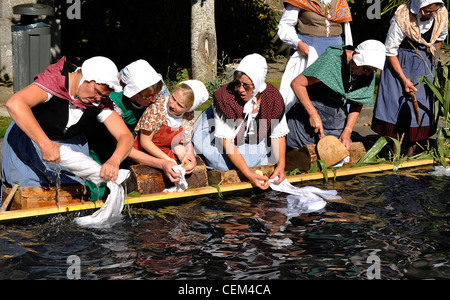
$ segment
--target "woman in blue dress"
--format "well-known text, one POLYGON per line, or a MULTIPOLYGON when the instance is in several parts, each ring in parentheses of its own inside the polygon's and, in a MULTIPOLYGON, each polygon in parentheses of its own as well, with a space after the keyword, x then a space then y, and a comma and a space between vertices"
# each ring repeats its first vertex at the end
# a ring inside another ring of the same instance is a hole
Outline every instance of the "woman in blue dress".
POLYGON ((398 8, 392 20, 385 43, 387 54, 386 66, 381 74, 381 78, 372 121, 372 130, 383 136, 388 136, 402 140, 402 144, 408 155, 413 155, 418 142, 425 141, 436 132, 437 123, 434 117, 434 108, 435 98, 432 92, 425 84, 419 85, 419 77, 426 76, 432 81, 441 45, 448 32, 448 13, 441 0, 410 0, 398 8), (417 118, 410 92, 413 92, 418 102, 418 110, 419 118, 417 118))

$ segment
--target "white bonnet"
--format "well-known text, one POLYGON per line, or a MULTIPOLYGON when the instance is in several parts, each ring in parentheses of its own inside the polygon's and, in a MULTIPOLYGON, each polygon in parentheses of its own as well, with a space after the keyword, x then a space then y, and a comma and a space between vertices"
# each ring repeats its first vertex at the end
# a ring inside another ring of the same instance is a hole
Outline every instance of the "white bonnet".
POLYGON ((442 0, 412 0, 411 3, 410 9, 413 14, 418 14, 420 9, 426 6, 433 4, 444 4, 442 0))
POLYGON ((357 52, 353 56, 353 60, 357 66, 361 66, 365 65, 374 67, 378 69, 383 70, 386 58, 386 50, 385 46, 382 42, 375 40, 367 40, 357 46, 355 50, 357 52))
POLYGON ((194 103, 192 106, 189 110, 189 113, 193 111, 206 101, 209 99, 209 93, 207 89, 203 83, 201 81, 197 80, 187 80, 180 83, 184 83, 188 85, 193 90, 194 96, 194 103))
POLYGON ((240 63, 236 69, 236 71, 240 71, 246 74, 252 81, 255 87, 254 92, 254 96, 259 92, 263 92, 266 88, 265 80, 267 72, 267 63, 265 58, 259 54, 254 53, 246 56, 242 59, 240 63))
POLYGON ((116 92, 122 91, 122 87, 120 86, 118 78, 119 74, 118 70, 114 62, 107 58, 102 56, 97 56, 91 58, 84 61, 81 67, 84 82, 85 81, 94 81, 98 84, 104 84, 108 85, 110 89, 112 89, 116 92))
POLYGON ((161 81, 161 77, 147 61, 140 59, 126 66, 120 73, 120 80, 126 85, 123 89, 123 93, 126 97, 130 98, 132 97, 141 91, 161 81))

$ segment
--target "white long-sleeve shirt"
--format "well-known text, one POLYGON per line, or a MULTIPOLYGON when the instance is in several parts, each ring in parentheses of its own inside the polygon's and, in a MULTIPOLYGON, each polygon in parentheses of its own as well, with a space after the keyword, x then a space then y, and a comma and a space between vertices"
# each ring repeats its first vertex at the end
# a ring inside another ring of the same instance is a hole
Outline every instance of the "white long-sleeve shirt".
MULTIPOLYGON (((298 20, 298 15, 301 9, 290 4, 287 4, 286 8, 279 23, 278 28, 278 35, 283 42, 287 44, 290 48, 297 49, 298 42, 301 41, 297 34, 296 27, 298 20)), ((347 45, 353 45, 353 41, 351 31, 350 22, 344 23, 345 43, 347 45)))
MULTIPOLYGON (((401 30, 395 19, 395 15, 390 22, 390 27, 388 31, 385 43, 386 49, 386 56, 397 56, 399 47, 402 42, 406 37, 406 36, 401 30)), ((424 21, 418 20, 420 32, 422 34, 426 32, 432 28, 434 18, 430 18, 429 20, 424 21)), ((448 20, 446 26, 445 26, 437 40, 439 42, 444 40, 448 34, 448 20)))

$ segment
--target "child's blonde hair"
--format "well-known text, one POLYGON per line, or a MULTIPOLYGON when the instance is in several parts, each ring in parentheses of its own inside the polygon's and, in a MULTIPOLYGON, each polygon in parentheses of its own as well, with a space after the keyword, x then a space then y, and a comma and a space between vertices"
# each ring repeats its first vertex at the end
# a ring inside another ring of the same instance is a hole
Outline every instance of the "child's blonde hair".
POLYGON ((195 98, 194 97, 194 93, 191 87, 187 84, 183 83, 179 83, 179 84, 175 86, 172 92, 173 93, 179 90, 180 91, 182 92, 185 100, 186 111, 187 111, 193 106, 195 98))

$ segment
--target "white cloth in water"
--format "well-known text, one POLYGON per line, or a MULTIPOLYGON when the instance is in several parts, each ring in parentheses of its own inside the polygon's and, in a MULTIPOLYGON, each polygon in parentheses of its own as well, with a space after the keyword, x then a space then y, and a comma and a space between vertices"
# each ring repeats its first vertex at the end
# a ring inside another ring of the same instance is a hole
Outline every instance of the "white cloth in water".
POLYGON ((173 171, 177 173, 181 173, 179 181, 175 183, 175 186, 168 188, 164 189, 163 192, 180 192, 184 191, 188 188, 188 184, 185 178, 185 171, 184 167, 181 166, 183 165, 177 165, 172 167, 173 171))
POLYGON ((430 172, 431 175, 438 176, 450 176, 450 166, 445 167, 443 166, 434 166, 433 169, 434 170, 430 172))
POLYGON ((273 190, 290 194, 287 198, 288 204, 286 210, 283 212, 289 217, 291 217, 310 212, 317 211, 325 207, 327 202, 324 200, 331 200, 340 199, 341 197, 337 195, 337 190, 322 190, 318 188, 310 186, 303 187, 299 188, 292 185, 285 178, 280 184, 275 183, 276 178, 274 179, 270 179, 269 181, 271 189, 273 190))
MULTIPOLYGON (((121 219, 122 215, 121 215, 125 200, 124 190, 121 184, 128 178, 130 172, 129 170, 119 169, 118 179, 115 181, 108 181, 106 186, 110 189, 110 193, 108 196, 104 205, 92 215, 88 216, 75 218, 75 222, 80 226, 99 227, 107 227, 112 225, 121 219)), ((76 175, 92 182, 99 184, 104 181, 100 176, 101 165, 99 164, 90 157, 80 152, 76 152, 65 146, 60 146, 60 165, 63 167, 68 169, 76 175)))

